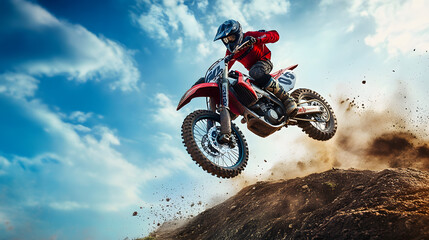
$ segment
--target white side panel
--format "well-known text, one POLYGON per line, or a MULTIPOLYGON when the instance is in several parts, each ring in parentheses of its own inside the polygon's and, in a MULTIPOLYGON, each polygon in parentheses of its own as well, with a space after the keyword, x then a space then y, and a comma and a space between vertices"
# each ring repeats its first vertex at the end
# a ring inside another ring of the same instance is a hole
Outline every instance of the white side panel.
POLYGON ((286 70, 278 79, 278 80, 280 84, 287 92, 293 89, 295 85, 296 80, 296 76, 294 72, 290 70, 286 70))
POLYGON ((222 74, 225 68, 225 63, 224 59, 220 59, 212 65, 208 70, 205 77, 205 80, 208 84, 208 82, 216 82, 219 77, 222 77, 222 74))

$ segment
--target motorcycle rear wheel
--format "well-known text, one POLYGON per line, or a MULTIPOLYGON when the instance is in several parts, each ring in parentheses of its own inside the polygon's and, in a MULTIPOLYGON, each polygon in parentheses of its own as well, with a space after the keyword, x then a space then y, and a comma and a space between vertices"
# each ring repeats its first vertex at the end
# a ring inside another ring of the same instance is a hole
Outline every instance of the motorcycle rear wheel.
POLYGON ((227 144, 222 144, 218 142, 218 137, 220 133, 220 116, 212 111, 204 110, 196 110, 188 115, 185 119, 182 125, 182 138, 187 151, 191 156, 194 161, 206 171, 211 174, 221 178, 231 178, 236 176, 242 172, 247 164, 249 152, 247 143, 242 133, 234 123, 231 123, 231 135, 235 142, 234 146, 227 144))
POLYGON ((325 112, 317 114, 312 114, 304 115, 304 117, 309 119, 313 121, 306 121, 298 120, 298 127, 302 128, 302 131, 306 133, 310 137, 317 140, 324 141, 331 139, 335 135, 337 128, 337 120, 334 113, 332 108, 322 96, 316 92, 310 89, 300 88, 292 92, 291 95, 300 104, 308 104, 322 107, 325 112))

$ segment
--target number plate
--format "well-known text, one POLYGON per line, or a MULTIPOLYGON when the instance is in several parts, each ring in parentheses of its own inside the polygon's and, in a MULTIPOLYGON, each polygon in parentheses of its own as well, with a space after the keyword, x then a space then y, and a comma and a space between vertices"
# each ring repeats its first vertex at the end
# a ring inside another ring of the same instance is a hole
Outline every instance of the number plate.
POLYGON ((225 68, 225 64, 224 59, 220 59, 212 65, 208 70, 205 77, 205 81, 208 83, 209 82, 216 82, 219 77, 222 77, 222 74, 225 68))
POLYGON ((293 71, 287 70, 289 71, 284 72, 278 79, 279 82, 285 90, 285 91, 289 91, 294 88, 295 82, 296 82, 296 78, 295 73, 291 72, 293 71))

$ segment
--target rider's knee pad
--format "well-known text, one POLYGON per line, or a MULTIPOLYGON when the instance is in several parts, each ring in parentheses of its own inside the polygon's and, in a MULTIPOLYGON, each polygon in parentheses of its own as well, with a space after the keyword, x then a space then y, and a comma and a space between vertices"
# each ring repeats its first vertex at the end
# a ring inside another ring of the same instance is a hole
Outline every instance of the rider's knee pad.
POLYGON ((263 88, 264 87, 267 85, 271 78, 271 76, 272 75, 264 73, 266 74, 264 74, 260 77, 256 79, 255 78, 255 82, 258 86, 259 87, 263 88))

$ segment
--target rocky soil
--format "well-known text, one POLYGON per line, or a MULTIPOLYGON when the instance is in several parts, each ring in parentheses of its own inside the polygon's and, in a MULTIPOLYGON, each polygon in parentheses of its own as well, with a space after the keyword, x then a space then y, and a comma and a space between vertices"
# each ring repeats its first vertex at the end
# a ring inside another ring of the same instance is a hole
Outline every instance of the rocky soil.
POLYGON ((316 173, 305 177, 271 182, 259 182, 243 189, 236 195, 224 202, 203 212, 181 227, 173 229, 161 227, 150 236, 156 239, 266 239, 429 239, 429 172, 408 168, 399 168, 380 171, 344 170, 333 169, 322 173, 316 173))

